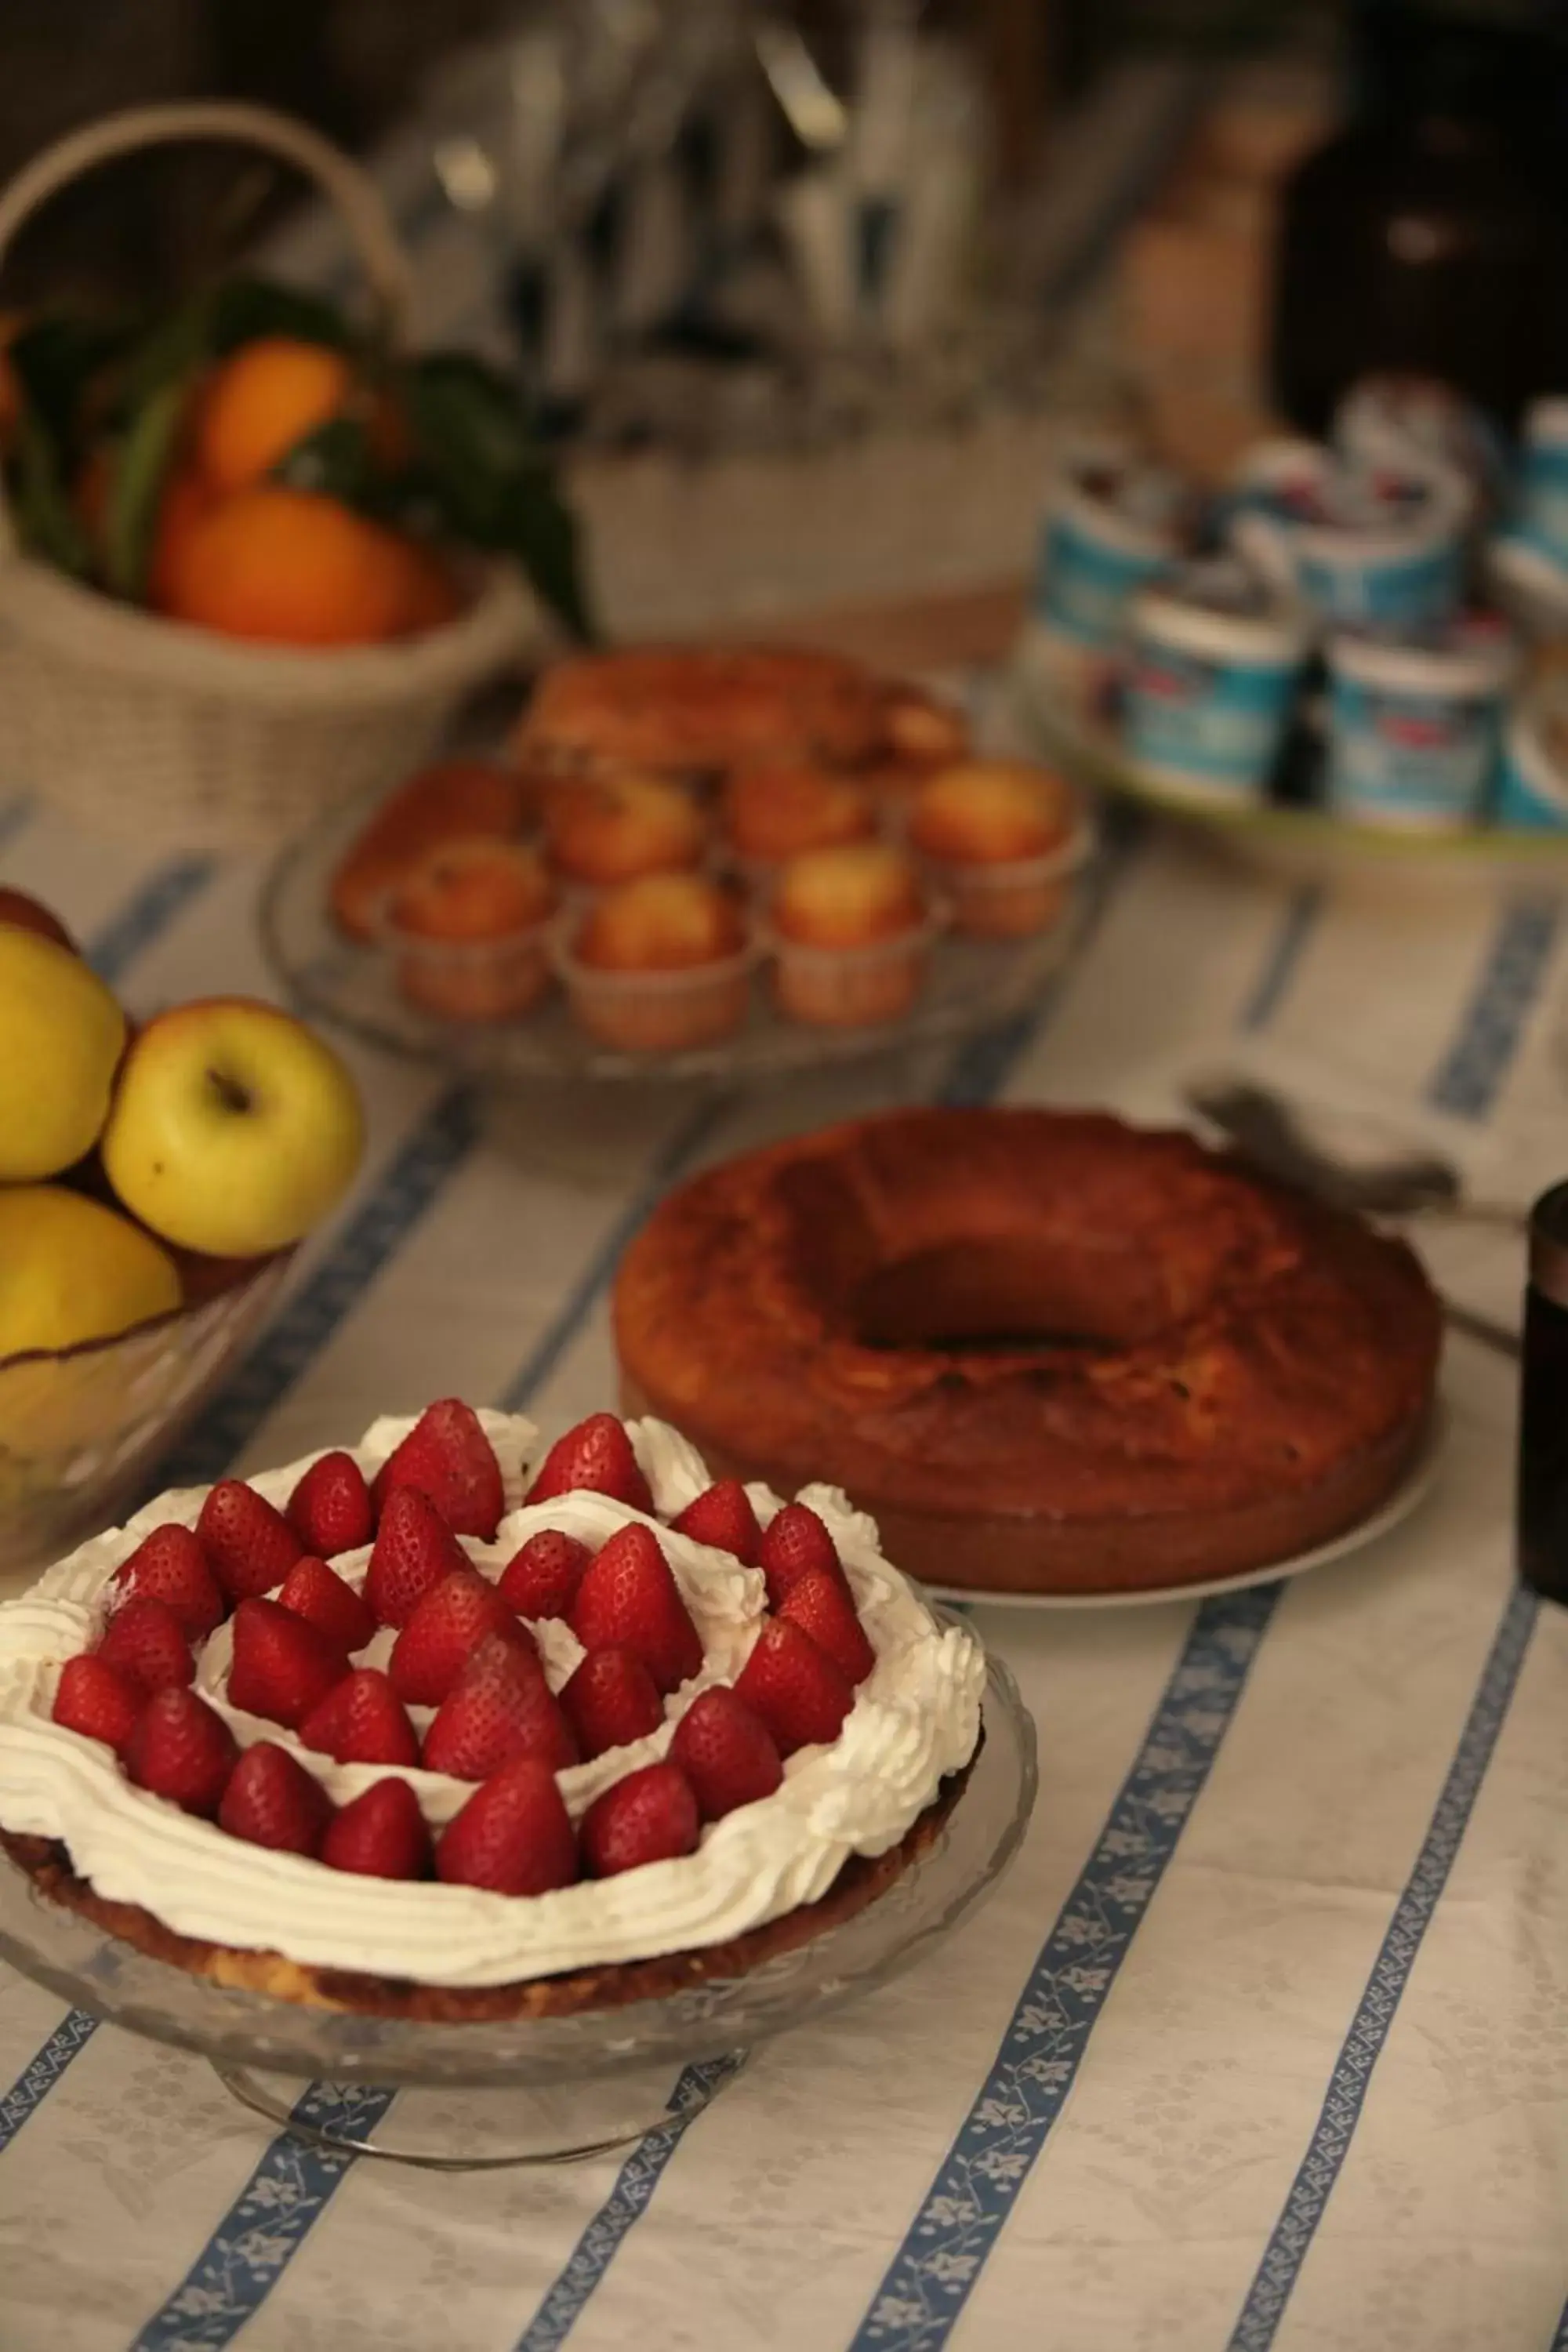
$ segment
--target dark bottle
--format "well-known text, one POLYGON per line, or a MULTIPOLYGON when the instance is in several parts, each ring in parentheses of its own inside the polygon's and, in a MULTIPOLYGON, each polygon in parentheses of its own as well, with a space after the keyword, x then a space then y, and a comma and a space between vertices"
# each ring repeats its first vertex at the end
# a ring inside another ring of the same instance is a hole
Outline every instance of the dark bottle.
POLYGON ((1275 286, 1271 362, 1275 399, 1299 428, 1321 436, 1349 386, 1371 372, 1434 376, 1458 388, 1510 429, 1531 395, 1568 386, 1568 208, 1562 159, 1563 51, 1533 26, 1415 0, 1363 0, 1355 16, 1355 98, 1349 124, 1296 169, 1283 197, 1275 286))
POLYGON ((1568 1183, 1561 1183, 1542 1196, 1531 1213, 1521 1388, 1518 1496, 1519 1567, 1525 1581, 1543 1596, 1568 1605, 1568 1183))

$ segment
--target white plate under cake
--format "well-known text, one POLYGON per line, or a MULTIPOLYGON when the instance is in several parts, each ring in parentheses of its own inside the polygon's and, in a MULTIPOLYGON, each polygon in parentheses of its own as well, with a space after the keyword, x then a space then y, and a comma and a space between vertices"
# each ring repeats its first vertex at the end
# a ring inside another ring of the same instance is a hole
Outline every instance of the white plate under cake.
POLYGON ((174 1491, 74 1553, 0 1612, 0 1841, 47 1901, 69 1906, 151 1955, 227 1984, 314 2005, 439 2020, 555 2013, 658 1995, 706 1976, 735 1974, 826 1929, 878 1897, 940 1832, 980 1744, 984 1652, 967 1628, 938 1621, 880 1550, 875 1525, 830 1486, 808 1486, 788 1506, 764 1486, 715 1486, 696 1450, 661 1423, 593 1415, 537 1460, 531 1424, 447 1401, 413 1420, 379 1420, 359 1444, 210 1489, 174 1491))

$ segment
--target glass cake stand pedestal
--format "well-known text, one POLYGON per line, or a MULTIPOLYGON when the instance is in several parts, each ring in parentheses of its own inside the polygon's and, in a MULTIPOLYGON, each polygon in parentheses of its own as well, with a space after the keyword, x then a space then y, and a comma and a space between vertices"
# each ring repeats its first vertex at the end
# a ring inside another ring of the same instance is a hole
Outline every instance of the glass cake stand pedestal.
POLYGON ((679 2133, 738 2070, 759 2042, 829 2015, 921 1962, 977 1907, 1017 1855, 1038 1786, 1034 1726, 1005 1665, 988 1658, 982 1745, 963 1791, 930 1847, 857 1916, 750 1970, 698 1983, 667 1996, 564 2017, 446 2024, 314 2009, 228 1988, 150 1957, 40 1894, 20 1868, 0 1856, 0 1953, 25 1974, 91 2015, 206 2058, 232 2096, 270 2122, 328 2149, 446 2170, 555 2164, 594 2158, 661 2130, 679 2133))

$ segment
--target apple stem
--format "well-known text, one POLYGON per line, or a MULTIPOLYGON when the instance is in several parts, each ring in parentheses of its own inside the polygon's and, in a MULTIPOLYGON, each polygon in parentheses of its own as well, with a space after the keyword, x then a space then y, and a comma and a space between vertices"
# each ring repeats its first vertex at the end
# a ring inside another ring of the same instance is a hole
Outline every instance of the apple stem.
POLYGON ((253 1108, 253 1098, 248 1090, 226 1074, 210 1068, 206 1073, 208 1083, 226 1111, 241 1114, 253 1108))

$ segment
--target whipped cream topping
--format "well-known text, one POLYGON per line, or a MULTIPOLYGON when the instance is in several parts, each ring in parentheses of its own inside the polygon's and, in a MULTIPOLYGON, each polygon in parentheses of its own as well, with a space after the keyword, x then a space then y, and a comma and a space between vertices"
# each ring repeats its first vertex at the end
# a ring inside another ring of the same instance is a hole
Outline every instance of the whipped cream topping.
MULTIPOLYGON (((834 1536, 877 1660, 837 1740, 795 1752, 778 1791, 706 1827, 694 1853, 525 1899, 458 1885, 376 1880, 247 1843, 131 1784, 108 1748, 49 1720, 60 1666, 97 1640, 109 1614, 114 1572, 153 1527, 172 1519, 194 1526, 206 1489, 174 1490, 62 1560, 24 1598, 0 1607, 0 1825, 64 1842, 77 1871, 104 1897, 140 1905, 176 1932, 237 1947, 276 1950, 296 1962, 474 1989, 584 1967, 621 1963, 726 1941, 824 1895, 850 1854, 877 1855, 899 1842, 949 1774, 969 1761, 978 1739, 984 1655, 967 1627, 939 1625, 906 1580, 882 1558, 876 1524, 831 1486, 801 1490, 834 1536)), ((748 1656, 767 1607, 763 1578, 731 1557, 658 1524, 658 1538, 703 1642, 703 1667, 668 1700, 660 1729, 557 1776, 575 1819, 605 1787, 667 1751, 677 1720, 705 1686, 733 1681, 748 1656)), ((640 1513, 600 1495, 577 1491, 530 1507, 521 1502, 537 1433, 525 1419, 480 1412, 502 1468, 506 1512, 493 1544, 458 1538, 478 1569, 494 1580, 527 1537, 548 1526, 597 1548, 640 1513)), ((195 1685, 224 1716, 242 1747, 263 1738, 289 1748, 340 1804, 393 1771, 407 1780, 437 1831, 465 1803, 476 1784, 419 1769, 339 1763, 302 1746, 289 1729, 235 1707, 226 1696, 231 1637, 226 1622, 199 1656, 195 1685)), ((675 1516, 711 1482, 700 1454, 674 1430, 650 1419, 627 1426, 660 1515, 675 1516)), ((584 1653, 567 1625, 552 1619, 531 1624, 552 1690, 562 1687, 584 1653)), ((352 1452, 371 1477, 415 1423, 384 1417, 352 1452)), ((268 1500, 282 1507, 315 1454, 247 1481, 268 1500)), ((334 1558, 333 1568, 358 1589, 370 1558, 369 1548, 334 1558)), ((395 1634, 384 1628, 353 1663, 384 1665, 395 1634)), ((747 1489, 764 1526, 783 1505, 767 1487, 747 1489)), ((422 1728, 432 1710, 410 1710, 422 1728)))

